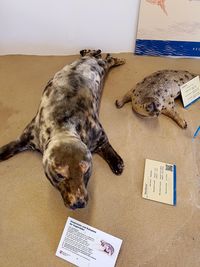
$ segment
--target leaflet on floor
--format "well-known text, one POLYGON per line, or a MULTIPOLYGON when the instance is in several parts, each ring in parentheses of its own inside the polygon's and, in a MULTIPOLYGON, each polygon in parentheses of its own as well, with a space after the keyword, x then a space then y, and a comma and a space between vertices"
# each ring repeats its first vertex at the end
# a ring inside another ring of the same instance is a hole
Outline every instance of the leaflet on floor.
POLYGON ((109 267, 114 267, 117 259, 118 255, 122 242, 122 240, 79 221, 69 217, 64 228, 61 239, 55 255, 77 266, 84 267, 100 267, 104 266, 109 267))
POLYGON ((185 108, 186 108, 192 104, 193 103, 200 99, 200 80, 198 75, 197 77, 196 77, 184 84, 180 86, 182 98, 183 100, 183 104, 185 108))
POLYGON ((144 178, 143 187, 143 191, 142 196, 147 199, 156 201, 172 205, 176 205, 176 165, 166 163, 152 160, 148 159, 146 159, 145 165, 144 178))

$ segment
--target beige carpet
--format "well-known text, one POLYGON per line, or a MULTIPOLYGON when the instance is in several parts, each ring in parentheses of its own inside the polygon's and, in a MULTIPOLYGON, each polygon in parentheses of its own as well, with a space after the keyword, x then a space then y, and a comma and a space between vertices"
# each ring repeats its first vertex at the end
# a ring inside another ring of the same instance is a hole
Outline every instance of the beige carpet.
MULTIPOLYGON (((123 158, 125 163, 125 170, 121 176, 115 176, 104 161, 97 155, 93 156, 94 166, 94 171, 89 183, 89 190, 90 200, 86 209, 75 211, 70 211, 65 207, 59 194, 44 176, 41 159, 41 155, 35 152, 24 152, 0 164, 0 266, 5 267, 19 266, 23 267, 32 266, 51 267, 70 266, 72 265, 54 256, 66 221, 69 216, 123 239, 123 243, 116 266, 121 267, 163 267, 167 266, 194 267, 200 266, 200 184, 199 176, 200 160, 200 136, 192 143, 192 136, 200 122, 199 110, 200 102, 195 103, 187 110, 183 109, 181 102, 176 103, 180 112, 188 122, 188 130, 182 130, 170 119, 162 115, 157 119, 142 119, 133 114, 130 103, 120 110, 116 109, 114 104, 115 100, 126 92, 145 76, 156 70, 165 69, 183 69, 200 73, 200 61, 188 59, 174 59, 147 57, 136 57, 131 54, 120 54, 127 60, 126 64, 111 71, 106 82, 100 110, 101 121, 113 146, 123 158), (145 158, 177 164, 177 203, 176 207, 145 200, 141 196, 142 192, 144 165, 145 158)), ((0 61, 0 143, 1 146, 17 137, 36 112, 44 86, 49 79, 61 68, 66 64, 72 62, 78 56, 58 57, 14 56, 1 56, 0 61)))

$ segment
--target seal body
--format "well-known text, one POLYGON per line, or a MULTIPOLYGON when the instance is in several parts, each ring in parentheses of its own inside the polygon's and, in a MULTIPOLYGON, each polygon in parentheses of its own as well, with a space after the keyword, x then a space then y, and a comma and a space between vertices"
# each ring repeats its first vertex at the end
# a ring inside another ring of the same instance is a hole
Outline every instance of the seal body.
POLYGON ((99 107, 103 87, 106 76, 110 69, 112 67, 124 64, 124 60, 113 58, 109 53, 104 60, 101 55, 101 50, 82 50, 80 59, 58 71, 48 83, 43 93, 37 114, 28 125, 18 139, 0 148, 0 160, 4 160, 19 152, 29 149, 36 150, 43 154, 43 164, 46 176, 50 181, 60 192, 66 206, 72 209, 81 208, 85 207, 88 201, 87 184, 92 171, 92 153, 97 153, 105 159, 115 174, 121 174, 123 169, 123 161, 112 147, 104 130, 99 120, 99 107))
POLYGON ((143 117, 148 117, 150 118, 160 116, 158 115, 163 114, 171 118, 182 128, 187 128, 187 123, 180 115, 176 109, 175 104, 175 100, 180 94, 180 86, 192 79, 197 75, 194 74, 187 71, 167 70, 162 70, 154 73, 145 78, 140 82, 136 84, 136 86, 124 95, 121 100, 116 100, 116 104, 117 108, 121 108, 126 103, 130 101, 132 102, 132 108, 135 112, 143 117))

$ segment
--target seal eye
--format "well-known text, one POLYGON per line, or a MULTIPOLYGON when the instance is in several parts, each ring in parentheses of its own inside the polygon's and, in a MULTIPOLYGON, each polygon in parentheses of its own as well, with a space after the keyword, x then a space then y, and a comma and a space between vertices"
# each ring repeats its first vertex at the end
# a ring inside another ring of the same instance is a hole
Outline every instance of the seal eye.
POLYGON ((61 174, 57 173, 57 177, 61 180, 61 179, 65 179, 64 178, 61 174))
POLYGON ((56 171, 57 175, 59 175, 63 178, 65 178, 69 176, 69 166, 67 165, 61 166, 63 165, 57 165, 55 168, 55 173, 56 171))

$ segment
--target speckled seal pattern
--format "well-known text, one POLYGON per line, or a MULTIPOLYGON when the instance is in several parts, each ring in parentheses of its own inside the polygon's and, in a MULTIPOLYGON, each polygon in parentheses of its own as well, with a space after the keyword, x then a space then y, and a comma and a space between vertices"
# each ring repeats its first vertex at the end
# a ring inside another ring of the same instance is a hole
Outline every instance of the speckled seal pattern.
POLYGON ((51 184, 59 190, 62 196, 65 205, 71 209, 84 208, 88 200, 87 184, 92 172, 92 153, 97 153, 104 158, 109 165, 113 172, 117 175, 121 174, 124 166, 123 161, 111 145, 105 132, 99 120, 99 107, 102 91, 106 76, 111 68, 126 63, 123 59, 114 58, 109 53, 102 59, 101 50, 85 50, 80 51, 80 59, 70 64, 65 66, 59 71, 55 75, 47 84, 44 90, 38 110, 37 114, 28 125, 19 138, 0 148, 0 161, 5 160, 19 152, 26 150, 37 150, 43 154, 43 164, 45 173, 51 184))
POLYGON ((123 96, 121 100, 116 100, 116 107, 119 108, 123 107, 124 104, 131 101, 132 103, 132 109, 138 114, 143 117, 149 117, 147 118, 158 117, 161 113, 171 118, 183 129, 187 128, 187 124, 185 120, 181 117, 177 110, 175 106, 175 100, 180 94, 180 86, 192 79, 197 75, 194 74, 187 71, 167 70, 161 70, 163 71, 158 71, 145 78, 140 82, 136 84, 135 88, 132 89, 123 96))

